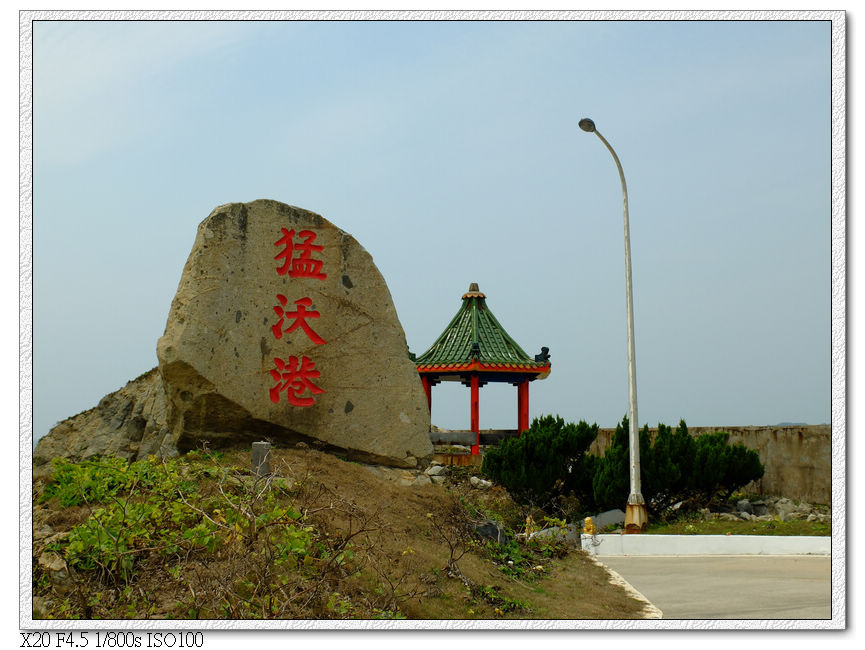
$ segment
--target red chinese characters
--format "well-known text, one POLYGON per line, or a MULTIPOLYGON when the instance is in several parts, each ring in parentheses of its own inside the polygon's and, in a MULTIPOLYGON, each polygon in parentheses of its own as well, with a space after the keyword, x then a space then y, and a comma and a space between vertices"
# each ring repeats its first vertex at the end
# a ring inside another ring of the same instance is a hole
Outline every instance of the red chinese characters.
POLYGON ((283 266, 277 268, 277 274, 282 275, 288 274, 292 278, 306 278, 323 279, 327 277, 325 273, 322 273, 323 261, 312 258, 313 252, 323 252, 323 246, 312 244, 316 237, 316 233, 308 230, 301 231, 296 235, 304 241, 300 243, 294 243, 295 231, 281 228, 283 236, 273 245, 285 247, 282 251, 273 258, 277 260, 284 260, 283 266), (299 256, 293 257, 293 252, 299 252, 299 256))
POLYGON ((279 403, 281 393, 285 391, 289 403, 295 406, 304 407, 313 406, 315 397, 301 397, 302 394, 308 391, 314 395, 323 393, 325 391, 311 381, 321 376, 320 371, 316 370, 314 362, 304 355, 300 360, 295 356, 290 356, 287 363, 279 358, 273 359, 276 367, 269 372, 277 384, 269 390, 271 402, 279 403))
MULTIPOLYGON (((310 357, 303 355, 289 355, 288 359, 274 358, 274 368, 269 371, 275 385, 269 389, 270 401, 278 404, 283 393, 291 406, 308 407, 315 405, 315 396, 326 392, 312 380, 317 380, 321 374, 310 357)), ((317 237, 315 232, 306 229, 296 233, 294 229, 281 228, 282 236, 273 244, 283 249, 273 258, 282 265, 276 267, 277 275, 298 279, 324 280, 327 276, 323 271, 324 262, 312 256, 323 251, 325 247, 313 243, 317 237)), ((308 320, 321 318, 320 312, 312 309, 312 299, 306 296, 293 301, 295 310, 287 309, 290 300, 283 294, 275 294, 278 304, 272 308, 280 320, 270 327, 274 337, 279 340, 286 334, 301 330, 314 345, 323 345, 327 342, 314 330, 308 320)))
POLYGON ((311 341, 318 345, 326 343, 310 326, 306 321, 309 318, 319 318, 321 314, 317 311, 306 310, 312 303, 311 299, 307 297, 302 298, 293 303, 298 306, 296 311, 284 311, 283 307, 287 305, 288 300, 283 294, 277 294, 277 299, 281 305, 274 306, 274 310, 279 317, 279 321, 272 327, 272 332, 277 339, 281 339, 284 333, 290 333, 300 328, 305 332, 311 341), (293 324, 283 331, 282 327, 286 317, 294 318, 293 324))

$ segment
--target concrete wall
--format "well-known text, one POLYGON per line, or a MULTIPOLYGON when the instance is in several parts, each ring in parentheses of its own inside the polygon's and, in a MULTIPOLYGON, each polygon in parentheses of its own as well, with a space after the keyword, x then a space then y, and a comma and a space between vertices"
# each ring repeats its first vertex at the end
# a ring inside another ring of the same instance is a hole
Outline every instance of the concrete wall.
MULTIPOLYGON (((765 473, 762 479, 745 487, 745 491, 766 495, 783 496, 794 500, 822 504, 831 504, 831 427, 827 425, 807 425, 805 426, 689 427, 689 432, 696 437, 701 434, 722 431, 729 432, 729 443, 739 443, 758 452, 761 461, 765 467, 765 473)), ((615 429, 600 429, 597 439, 590 448, 590 452, 603 455, 610 444, 615 429)), ((650 429, 653 435, 657 433, 657 429, 650 429)))

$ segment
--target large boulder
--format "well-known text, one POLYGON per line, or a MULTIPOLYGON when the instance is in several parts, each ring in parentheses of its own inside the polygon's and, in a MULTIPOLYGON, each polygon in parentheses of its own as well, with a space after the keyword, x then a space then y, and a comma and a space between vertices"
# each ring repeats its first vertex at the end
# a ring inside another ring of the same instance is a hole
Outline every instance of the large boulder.
POLYGON ((371 257, 353 237, 316 214, 271 200, 221 206, 201 223, 172 305, 164 334, 157 344, 159 366, 102 399, 98 406, 59 423, 34 450, 34 475, 50 472, 50 458, 61 457, 78 460, 97 455, 112 455, 134 459, 154 454, 166 457, 208 444, 214 447, 268 440, 276 444, 318 441, 355 459, 414 468, 420 458, 432 456, 429 409, 415 365, 408 357, 408 347, 388 289, 371 257))
POLYGON ((274 201, 260 200, 249 203, 217 207, 200 225, 169 314, 166 330, 157 346, 160 372, 166 394, 169 435, 164 444, 182 451, 197 445, 203 440, 260 439, 265 434, 276 441, 312 437, 345 451, 357 458, 414 467, 417 458, 433 454, 429 436, 430 417, 426 400, 387 286, 366 250, 350 235, 314 213, 274 201))

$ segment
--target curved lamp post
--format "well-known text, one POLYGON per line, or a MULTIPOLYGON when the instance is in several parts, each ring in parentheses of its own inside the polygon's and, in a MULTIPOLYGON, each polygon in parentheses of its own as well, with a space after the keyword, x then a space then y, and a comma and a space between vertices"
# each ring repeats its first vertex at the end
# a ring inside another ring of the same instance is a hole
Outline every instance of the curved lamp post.
POLYGON ((630 492, 626 507, 625 530, 630 533, 641 532, 645 527, 648 520, 644 499, 641 493, 639 450, 639 436, 637 408, 633 306, 628 204, 628 198, 625 178, 619 158, 609 143, 597 130, 593 121, 587 117, 579 120, 579 127, 586 132, 595 133, 611 153, 619 171, 623 195, 626 288, 628 349, 629 387, 629 416, 630 480, 630 492))

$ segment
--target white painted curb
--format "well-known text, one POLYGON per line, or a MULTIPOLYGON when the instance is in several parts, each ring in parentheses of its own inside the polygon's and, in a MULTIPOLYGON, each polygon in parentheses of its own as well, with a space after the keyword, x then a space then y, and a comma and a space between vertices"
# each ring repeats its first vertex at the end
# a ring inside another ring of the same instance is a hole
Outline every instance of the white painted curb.
POLYGON ((831 547, 831 536, 770 536, 748 535, 690 535, 612 534, 592 535, 581 534, 582 549, 595 556, 650 555, 654 556, 679 555, 830 555, 831 547))
POLYGON ((609 582, 622 588, 633 598, 643 603, 644 606, 642 614, 644 619, 663 619, 663 612, 648 600, 642 593, 638 591, 618 573, 606 565, 596 558, 590 555, 589 559, 604 570, 609 575, 609 582))

